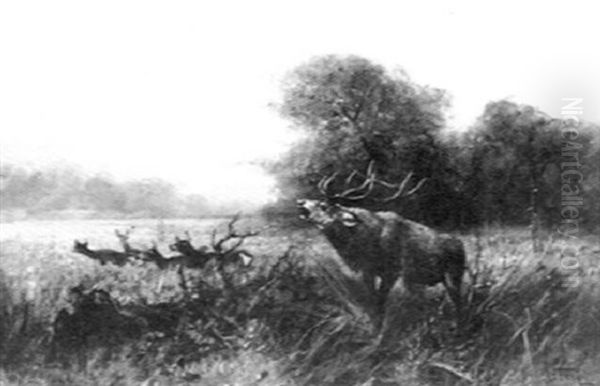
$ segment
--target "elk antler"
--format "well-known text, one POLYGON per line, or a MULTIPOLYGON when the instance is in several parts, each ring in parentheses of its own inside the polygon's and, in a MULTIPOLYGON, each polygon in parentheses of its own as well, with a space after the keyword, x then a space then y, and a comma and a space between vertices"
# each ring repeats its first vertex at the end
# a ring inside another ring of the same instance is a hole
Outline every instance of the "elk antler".
POLYGON ((318 188, 321 193, 325 196, 329 195, 327 191, 329 187, 329 184, 337 177, 338 173, 339 172, 335 172, 330 176, 326 176, 322 178, 318 185, 318 188))
POLYGON ((412 195, 417 192, 426 181, 426 178, 421 179, 413 188, 406 192, 405 193, 406 186, 412 177, 414 172, 410 171, 400 184, 396 185, 388 183, 384 181, 377 180, 374 182, 379 183, 383 186, 390 188, 397 187, 396 192, 385 198, 377 200, 383 202, 388 202, 396 199, 400 197, 407 197, 412 195))
POLYGON ((406 191, 406 187, 413 175, 412 170, 399 184, 395 184, 375 178, 374 167, 374 162, 372 159, 369 163, 366 173, 364 175, 354 170, 351 173, 344 181, 344 189, 341 193, 333 194, 329 193, 329 186, 337 176, 338 172, 324 178, 319 182, 318 187, 321 193, 329 199, 334 200, 338 199, 349 200, 361 200, 366 198, 371 194, 375 184, 377 184, 386 188, 395 190, 395 192, 388 197, 374 199, 377 201, 384 202, 388 202, 401 197, 406 197, 411 195, 418 191, 427 179, 420 180, 411 190, 406 191), (364 181, 357 187, 350 187, 356 176, 364 177, 364 181))
POLYGON ((318 185, 319 189, 323 195, 330 199, 336 199, 357 200, 362 199, 368 196, 373 188, 374 178, 373 167, 374 169, 374 161, 371 161, 368 166, 367 171, 367 175, 363 183, 356 187, 349 187, 354 179, 359 174, 355 169, 344 181, 345 190, 340 193, 334 194, 333 195, 328 192, 329 185, 338 176, 338 172, 333 173, 330 177, 324 177, 318 185))

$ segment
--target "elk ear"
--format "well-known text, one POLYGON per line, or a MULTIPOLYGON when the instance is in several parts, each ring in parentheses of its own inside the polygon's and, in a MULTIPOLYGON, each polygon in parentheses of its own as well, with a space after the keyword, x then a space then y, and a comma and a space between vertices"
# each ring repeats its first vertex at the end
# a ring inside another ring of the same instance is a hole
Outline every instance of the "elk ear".
POLYGON ((342 224, 346 227, 352 227, 357 226, 359 222, 358 219, 354 213, 347 211, 343 211, 341 214, 341 220, 342 224))

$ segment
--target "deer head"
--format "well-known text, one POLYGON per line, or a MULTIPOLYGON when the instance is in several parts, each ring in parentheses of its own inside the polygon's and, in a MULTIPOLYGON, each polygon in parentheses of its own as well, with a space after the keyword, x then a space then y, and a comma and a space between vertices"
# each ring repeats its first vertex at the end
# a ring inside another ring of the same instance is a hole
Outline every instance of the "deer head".
POLYGON ((81 242, 78 240, 74 240, 74 242, 73 251, 77 253, 82 253, 80 252, 85 251, 89 250, 87 241, 81 242))
POLYGON ((297 201, 300 217, 315 224, 320 228, 324 228, 336 224, 349 228, 353 227, 360 223, 360 219, 353 208, 342 205, 339 203, 358 202, 368 199, 377 202, 389 202, 398 198, 411 196, 419 190, 424 183, 425 179, 420 180, 412 189, 406 189, 414 173, 409 173, 400 183, 396 184, 376 178, 374 170, 374 162, 370 161, 365 175, 354 170, 345 178, 341 192, 332 192, 331 185, 338 176, 337 172, 329 176, 323 177, 317 186, 325 200, 314 200, 303 199, 297 201), (386 196, 373 196, 375 186, 379 186, 385 190, 392 191, 386 196), (362 181, 355 182, 362 177, 362 181))
POLYGON ((350 209, 338 204, 317 200, 302 200, 298 200, 297 204, 301 219, 307 220, 315 224, 321 229, 336 223, 349 228, 356 226, 359 222, 357 215, 350 210, 350 209))

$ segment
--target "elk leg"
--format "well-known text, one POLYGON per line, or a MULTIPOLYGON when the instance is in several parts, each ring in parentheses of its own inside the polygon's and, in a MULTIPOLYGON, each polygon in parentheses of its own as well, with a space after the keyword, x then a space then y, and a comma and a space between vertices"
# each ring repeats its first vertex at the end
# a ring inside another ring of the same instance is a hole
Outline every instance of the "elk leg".
POLYGON ((460 324, 462 313, 462 300, 461 293, 462 275, 462 271, 460 274, 449 272, 444 272, 444 285, 447 291, 450 298, 455 305, 456 311, 456 321, 460 324))
POLYGON ((395 283, 395 278, 388 275, 383 275, 381 278, 381 282, 380 287, 378 290, 378 311, 383 320, 385 318, 386 310, 386 305, 389 294, 395 283))
POLYGON ((371 285, 373 296, 375 303, 375 308, 374 323, 376 330, 382 332, 384 328, 384 323, 386 315, 386 306, 388 295, 395 283, 395 277, 385 274, 380 276, 372 275, 371 281, 371 285))
POLYGON ((373 273, 367 272, 363 272, 362 279, 367 291, 368 299, 367 298, 368 309, 372 322, 377 330, 380 328, 382 320, 380 306, 380 299, 379 292, 377 288, 377 282, 376 277, 373 273))
POLYGON ((368 292, 368 295, 372 298, 368 300, 370 301, 376 297, 376 286, 375 275, 372 274, 367 272, 363 272, 362 279, 365 286, 368 292))
POLYGON ((424 286, 416 282, 415 281, 414 277, 410 277, 408 272, 404 271, 402 276, 403 286, 409 296, 413 297, 414 296, 419 296, 419 298, 424 298, 424 286))

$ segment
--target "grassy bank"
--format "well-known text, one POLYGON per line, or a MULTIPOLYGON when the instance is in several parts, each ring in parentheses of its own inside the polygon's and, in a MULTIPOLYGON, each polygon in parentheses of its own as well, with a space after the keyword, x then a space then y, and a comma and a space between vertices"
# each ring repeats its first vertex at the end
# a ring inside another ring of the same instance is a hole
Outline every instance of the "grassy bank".
MULTIPOLYGON (((489 229, 463 236, 470 264, 464 295, 468 308, 463 324, 457 326, 452 317, 453 309, 441 288, 428 289, 423 297, 406 294, 399 282, 390 299, 383 333, 373 332, 369 318, 370 303, 358 278, 342 266, 322 237, 314 230, 267 229, 243 245, 256 256, 251 271, 231 271, 235 288, 225 289, 211 266, 201 272, 188 272, 189 294, 184 294, 176 272, 162 272, 148 262, 126 267, 102 266, 70 251, 73 238, 88 238, 92 246, 118 248, 112 229, 126 226, 120 222, 56 222, 40 228, 40 224, 22 224, 3 235, 0 265, 0 385, 28 384, 125 385, 151 384, 262 385, 446 385, 458 384, 501 385, 551 385, 600 384, 600 275, 597 268, 600 260, 600 245, 597 239, 545 240, 542 251, 534 253, 526 232, 519 229, 489 229), (60 345, 57 354, 53 324, 61 308, 73 313, 73 306, 69 301, 70 289, 79 285, 87 294, 95 290, 105 291, 120 311, 118 319, 108 317, 112 311, 100 312, 88 326, 89 336, 75 344, 60 345)), ((196 245, 208 244, 211 229, 222 222, 188 221, 159 223, 138 221, 133 240, 139 246, 148 246, 157 239, 162 250, 177 235, 189 229, 196 245)), ((241 227, 260 228, 266 224, 244 222, 241 227)))

